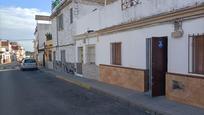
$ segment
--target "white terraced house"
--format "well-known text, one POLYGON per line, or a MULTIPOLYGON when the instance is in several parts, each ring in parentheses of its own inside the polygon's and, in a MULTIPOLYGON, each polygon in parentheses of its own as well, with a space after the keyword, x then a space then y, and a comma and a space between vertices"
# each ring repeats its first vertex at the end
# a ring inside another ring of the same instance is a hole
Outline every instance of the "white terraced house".
POLYGON ((57 0, 52 3, 52 13, 50 17, 52 25, 51 24, 52 31, 53 47, 52 52, 53 50, 53 66, 55 70, 62 71, 70 73, 74 73, 81 70, 81 65, 76 63, 75 58, 75 41, 73 37, 73 35, 75 35, 77 29, 76 26, 76 20, 77 20, 86 15, 103 6, 97 2, 92 2, 88 0, 57 0))
MULTIPOLYGON (((43 66, 47 65, 46 64, 45 59, 45 46, 46 38, 46 34, 51 32, 51 23, 49 17, 49 16, 36 15, 35 17, 36 23, 37 21, 35 32, 34 31, 35 39, 35 47, 34 45, 35 50, 36 56, 35 56, 38 62, 38 65, 43 66)), ((48 68, 52 68, 51 66, 48 68)))
MULTIPOLYGON (((204 95, 203 91, 204 87, 204 20, 204 0, 111 0, 113 1, 105 0, 105 5, 100 7, 86 15, 81 16, 74 21, 75 27, 74 25, 75 30, 72 35, 76 41, 76 55, 75 60, 82 65, 81 71, 77 71, 77 73, 85 77, 131 89, 142 92, 146 92, 151 96, 167 96, 167 98, 180 102, 189 104, 200 107, 204 107, 204 95)), ((74 53, 66 55, 74 55, 74 53)))
POLYGON ((165 96, 169 99, 188 104, 204 108, 204 95, 203 91, 204 87, 204 16, 204 0, 118 0, 57 0, 52 3, 52 13, 50 17, 51 22, 51 30, 53 45, 52 49, 53 57, 53 68, 58 71, 71 73, 91 79, 93 79, 127 88, 145 93, 152 97, 159 96, 165 96))

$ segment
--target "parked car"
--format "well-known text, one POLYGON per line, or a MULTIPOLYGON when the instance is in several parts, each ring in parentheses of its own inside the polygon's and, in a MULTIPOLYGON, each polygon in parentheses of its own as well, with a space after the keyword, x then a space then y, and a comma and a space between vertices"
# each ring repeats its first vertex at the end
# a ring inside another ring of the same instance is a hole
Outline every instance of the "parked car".
POLYGON ((38 69, 36 60, 34 59, 23 59, 21 63, 20 68, 22 70, 26 70, 33 69, 37 70, 38 69))

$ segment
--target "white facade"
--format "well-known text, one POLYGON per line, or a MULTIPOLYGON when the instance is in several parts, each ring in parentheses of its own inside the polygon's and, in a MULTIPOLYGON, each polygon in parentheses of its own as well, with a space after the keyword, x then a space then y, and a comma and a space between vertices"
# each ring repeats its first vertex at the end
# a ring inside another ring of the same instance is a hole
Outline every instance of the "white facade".
POLYGON ((38 45, 39 49, 44 49, 44 44, 46 40, 46 38, 45 34, 52 32, 51 31, 51 29, 50 24, 37 23, 37 30, 36 35, 35 33, 36 39, 37 40, 39 47, 38 45))
MULTIPOLYGON (((183 31, 184 33, 182 37, 178 38, 173 38, 171 34, 174 32, 174 26, 173 22, 168 22, 147 27, 138 28, 111 34, 101 35, 94 37, 85 37, 86 40, 82 39, 80 40, 76 40, 76 48, 83 47, 84 63, 86 63, 86 45, 95 45, 96 47, 95 57, 97 65, 102 64, 111 64, 111 43, 118 42, 122 43, 121 51, 122 50, 122 62, 121 66, 142 69, 147 69, 146 64, 146 58, 147 60, 146 51, 146 38, 161 37, 168 36, 168 72, 174 73, 189 74, 188 69, 189 65, 188 64, 188 34, 202 34, 204 31, 204 17, 200 17, 195 19, 184 20, 182 24, 183 31)), ((118 1, 105 7, 79 19, 76 24, 77 26, 77 30, 76 35, 82 34, 86 33, 87 29, 88 28, 92 30, 99 30, 108 27, 126 22, 143 18, 151 16, 165 12, 169 12, 175 10, 189 6, 193 6, 196 4, 203 4, 204 0, 190 0, 186 1, 180 0, 168 0, 164 1, 160 0, 143 0, 140 4, 122 11, 121 8, 121 1, 119 0, 118 1)), ((76 55, 76 62, 80 58, 76 55)), ((76 50, 76 54, 79 52, 76 50)))
POLYGON ((37 23, 35 35, 36 39, 36 45, 37 45, 36 47, 38 51, 37 57, 36 57, 40 65, 43 63, 44 48, 45 43, 46 39, 46 36, 44 36, 48 33, 51 33, 51 24, 47 23, 37 23))
POLYGON ((67 62, 75 63, 75 40, 73 39, 73 35, 75 35, 76 31, 76 25, 75 23, 76 19, 80 18, 85 15, 91 12, 95 9, 101 7, 101 6, 95 3, 92 3, 83 1, 79 1, 75 0, 76 1, 73 1, 68 5, 62 9, 58 15, 51 19, 52 23, 51 28, 52 28, 53 46, 56 47, 52 50, 56 52, 56 59, 57 61, 61 61, 61 56, 60 52, 65 49, 66 61, 67 62), (59 31, 57 29, 57 17, 61 15, 62 13, 63 17, 63 29, 59 31), (73 23, 70 23, 70 11, 71 7, 73 10, 73 23))
POLYGON ((94 31, 98 30, 115 25, 121 24, 123 23, 130 22, 136 20, 142 19, 142 18, 151 16, 172 11, 175 11, 179 9, 195 5, 195 6, 204 2, 204 0, 139 0, 140 2, 141 3, 137 5, 123 10, 121 8, 121 0, 117 0, 117 1, 104 7, 102 7, 91 13, 79 19, 76 24, 77 32, 76 30, 76 35, 85 33, 86 31, 87 33, 87 29, 94 30, 94 31))
POLYGON ((0 40, 0 63, 11 63, 13 61, 21 61, 24 57, 25 59, 25 50, 21 45, 16 42, 15 43, 17 44, 13 45, 15 44, 11 44, 15 42, 11 42, 7 40, 0 40), (9 44, 7 45, 2 45, 2 42, 6 42, 9 44), (18 48, 13 48, 13 46, 17 47, 18 48))
MULTIPOLYGON (((144 69, 147 69, 146 64, 146 38, 157 37, 168 36, 168 72, 176 73, 180 73, 187 74, 188 72, 188 34, 203 33, 204 25, 204 18, 200 18, 195 20, 191 20, 183 22, 183 27, 184 33, 183 37, 176 39, 171 37, 171 32, 173 32, 173 24, 166 24, 158 25, 151 27, 134 30, 124 32, 116 33, 98 37, 90 38, 87 41, 85 45, 83 42, 85 40, 78 40, 76 43, 76 47, 80 47, 83 46, 86 50, 85 46, 90 45, 96 44, 96 63, 97 65, 102 64, 106 64, 110 65, 111 64, 110 60, 111 56, 110 47, 111 49, 111 43, 116 42, 121 42, 122 44, 122 66, 129 67, 144 69)), ((84 55, 86 55, 85 51, 84 49, 84 55)), ((78 58, 77 56, 76 61, 78 58)))

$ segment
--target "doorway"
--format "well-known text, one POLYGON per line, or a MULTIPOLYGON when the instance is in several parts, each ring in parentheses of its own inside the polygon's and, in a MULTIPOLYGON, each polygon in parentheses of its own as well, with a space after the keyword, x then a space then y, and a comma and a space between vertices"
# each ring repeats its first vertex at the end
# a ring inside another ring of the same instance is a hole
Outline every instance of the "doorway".
POLYGON ((84 59, 83 51, 83 47, 78 47, 78 63, 76 65, 76 70, 77 74, 83 75, 82 74, 82 65, 84 61, 83 59, 84 59))
POLYGON ((56 53, 57 52, 53 51, 53 68, 56 69, 57 68, 56 65, 56 53))
POLYGON ((165 95, 165 77, 167 70, 167 56, 168 38, 166 37, 153 37, 151 38, 147 38, 146 42, 147 44, 147 65, 149 80, 149 93, 152 97, 156 96, 160 96, 165 95))

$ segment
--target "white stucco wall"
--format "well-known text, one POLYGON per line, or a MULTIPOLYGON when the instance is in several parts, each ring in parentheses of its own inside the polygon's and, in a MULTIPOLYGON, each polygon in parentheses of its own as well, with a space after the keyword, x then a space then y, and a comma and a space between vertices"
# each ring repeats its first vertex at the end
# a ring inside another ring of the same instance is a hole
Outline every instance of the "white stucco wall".
MULTIPOLYGON (((51 24, 47 23, 46 24, 44 23, 37 23, 37 32, 35 34, 36 39, 36 43, 39 45, 39 49, 44 49, 44 44, 46 40, 46 38, 45 34, 50 33, 51 33, 51 24)), ((38 52, 38 57, 37 58, 40 63, 44 62, 43 61, 43 51, 39 51, 41 52, 38 52)))
POLYGON ((44 43, 46 40, 46 36, 44 35, 51 32, 51 24, 46 24, 38 23, 37 25, 37 29, 36 38, 37 36, 36 40, 37 40, 39 45, 39 49, 43 49, 44 47, 44 43))
POLYGON ((204 18, 199 18, 201 19, 198 19, 186 21, 183 23, 184 35, 182 38, 176 39, 169 39, 169 44, 168 49, 169 47, 168 58, 168 71, 171 72, 180 73, 184 73, 184 74, 188 73, 188 34, 203 34, 204 32, 204 18))
POLYGON ((39 64, 43 64, 43 56, 44 52, 39 52, 38 55, 38 60, 39 64))
POLYGON ((65 59, 66 57, 66 62, 74 63, 75 61, 75 46, 67 46, 63 47, 56 48, 52 51, 56 51, 56 59, 57 61, 61 61, 61 51, 64 50, 65 50, 65 55, 66 55, 65 59))
MULTIPOLYGON (((86 42, 86 44, 83 44, 83 40, 80 40, 76 41, 76 47, 83 46, 90 44, 96 44, 96 63, 97 65, 102 64, 110 64, 110 57, 111 57, 110 53, 111 49, 110 44, 113 42, 121 42, 122 44, 122 66, 129 67, 144 69, 146 69, 146 38, 157 37, 168 36, 168 72, 177 73, 188 74, 188 34, 202 34, 204 31, 204 18, 199 18, 197 19, 185 21, 183 23, 183 29, 184 33, 183 37, 179 38, 173 38, 171 37, 171 33, 172 31, 173 33, 174 29, 173 23, 168 23, 157 25, 150 27, 148 27, 132 30, 101 36, 89 39, 90 42, 86 42)), ((84 53, 85 55, 85 50, 84 53)))
POLYGON ((54 48, 54 49, 56 52, 56 60, 61 60, 61 56, 60 52, 61 50, 65 50, 66 54, 66 61, 69 62, 75 62, 75 46, 62 46, 64 45, 68 45, 72 44, 75 45, 75 41, 73 38, 73 36, 76 30, 76 27, 75 20, 87 14, 88 13, 93 12, 91 11, 101 6, 97 5, 99 4, 95 4, 86 2, 86 4, 82 4, 82 2, 74 3, 73 2, 71 3, 63 9, 61 11, 59 15, 58 13, 58 16, 62 14, 63 14, 63 30, 59 31, 57 31, 57 27, 56 20, 57 17, 54 17, 52 20, 52 30, 53 42, 53 46, 57 46, 57 40, 58 38, 58 42, 59 48, 54 48), (73 8, 73 21, 74 21, 71 25, 70 22, 70 8, 73 8))
POLYGON ((197 4, 199 4, 204 3, 204 0, 140 0, 141 4, 128 8, 124 10, 121 9, 121 0, 119 0, 115 2, 97 10, 77 20, 76 25, 77 30, 75 35, 80 34, 87 32, 87 29, 93 30, 97 30, 115 25, 140 19, 146 17, 156 15, 162 13, 171 11, 190 6, 197 4))

